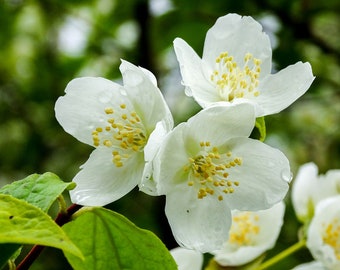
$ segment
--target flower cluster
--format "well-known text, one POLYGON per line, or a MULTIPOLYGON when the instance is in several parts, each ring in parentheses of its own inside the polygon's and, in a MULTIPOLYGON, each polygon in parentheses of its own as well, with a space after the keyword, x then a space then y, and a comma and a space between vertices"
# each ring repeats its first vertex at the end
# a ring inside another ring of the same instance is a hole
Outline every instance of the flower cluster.
POLYGON ((296 214, 299 220, 304 223, 305 236, 307 239, 307 246, 316 261, 296 267, 295 269, 340 269, 340 170, 330 170, 324 175, 318 175, 318 167, 313 163, 307 163, 300 167, 292 189, 292 199, 296 214))
POLYGON ((202 110, 188 120, 173 128, 173 120, 169 109, 157 86, 155 77, 148 71, 125 61, 120 65, 124 86, 105 79, 88 77, 72 80, 65 89, 66 95, 59 98, 55 106, 56 118, 65 130, 79 140, 95 148, 87 161, 73 180, 78 185, 70 193, 72 202, 82 205, 101 206, 119 199, 137 185, 141 191, 151 195, 166 195, 165 212, 175 238, 180 246, 200 252, 212 252, 220 265, 240 265, 252 260, 274 245, 282 224, 284 209, 283 200, 288 190, 291 174, 289 162, 282 152, 258 140, 249 138, 256 122, 256 118, 280 112, 306 92, 314 79, 309 63, 300 62, 271 75, 271 49, 268 36, 263 32, 260 24, 250 17, 242 17, 236 14, 229 14, 218 19, 214 26, 207 32, 202 60, 184 40, 176 37, 174 46, 187 96, 192 96, 202 106, 202 110), (269 223, 273 226, 269 229, 263 229, 269 223))

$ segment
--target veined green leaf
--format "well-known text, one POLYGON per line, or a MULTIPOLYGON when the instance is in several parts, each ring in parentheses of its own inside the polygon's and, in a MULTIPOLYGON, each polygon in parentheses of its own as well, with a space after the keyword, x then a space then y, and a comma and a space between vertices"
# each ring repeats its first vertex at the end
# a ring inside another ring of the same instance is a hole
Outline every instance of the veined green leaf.
POLYGON ((67 252, 64 253, 72 267, 77 270, 84 269, 88 270, 101 269, 146 269, 144 270, 159 269, 177 269, 176 263, 167 249, 164 245, 152 232, 145 230, 139 228, 123 216, 112 211, 102 208, 86 208, 78 212, 78 216, 75 220, 64 225, 63 228, 70 238, 80 248, 86 259, 83 261, 67 252))
POLYGON ((71 187, 75 183, 68 183, 64 182, 56 175, 52 173, 48 172, 41 175, 37 174, 33 174, 29 176, 24 179, 14 182, 5 186, 0 189, 0 194, 7 194, 11 195, 16 198, 24 200, 29 203, 41 209, 46 212, 61 193, 67 188, 71 187))
POLYGON ((15 198, 10 195, 6 195, 0 194, 0 243, 36 244, 58 248, 70 253, 78 258, 82 258, 82 255, 78 248, 73 244, 62 229, 45 213, 40 209, 22 200, 15 198))

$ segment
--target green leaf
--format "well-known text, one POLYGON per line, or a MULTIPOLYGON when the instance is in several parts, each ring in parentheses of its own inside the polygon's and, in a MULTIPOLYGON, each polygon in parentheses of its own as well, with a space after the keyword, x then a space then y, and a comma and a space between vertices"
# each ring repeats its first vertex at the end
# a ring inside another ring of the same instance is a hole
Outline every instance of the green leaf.
POLYGON ((0 194, 7 194, 11 195, 16 198, 24 200, 29 203, 41 209, 46 212, 61 193, 67 188, 71 187, 74 183, 68 183, 61 181, 59 177, 52 173, 48 172, 41 175, 37 174, 33 174, 29 176, 22 180, 16 181, 10 184, 5 186, 0 189, 0 194))
POLYGON ((260 137, 259 139, 262 143, 265 140, 266 136, 266 128, 265 121, 264 117, 259 117, 255 119, 257 120, 256 121, 255 125, 258 130, 260 134, 260 137))
POLYGON ((64 225, 63 228, 70 238, 80 248, 86 259, 83 261, 66 252, 65 255, 69 262, 75 270, 114 269, 143 269, 147 270, 156 269, 177 269, 176 263, 167 249, 164 245, 152 232, 145 230, 139 228, 123 216, 112 211, 102 208, 86 208, 79 211, 75 220, 64 225))
POLYGON ((20 249, 21 245, 17 244, 0 244, 0 269, 2 269, 12 257, 16 252, 16 251, 20 249))
POLYGON ((78 258, 82 258, 82 255, 78 248, 71 242, 63 230, 45 213, 40 209, 22 200, 15 198, 10 195, 6 195, 0 194, 0 243, 34 244, 53 247, 61 249, 66 252, 69 252, 78 258))

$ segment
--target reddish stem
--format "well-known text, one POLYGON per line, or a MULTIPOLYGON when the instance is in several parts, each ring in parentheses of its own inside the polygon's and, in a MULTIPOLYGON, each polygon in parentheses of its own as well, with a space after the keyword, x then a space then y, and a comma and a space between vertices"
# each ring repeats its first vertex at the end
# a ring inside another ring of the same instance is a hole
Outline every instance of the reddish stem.
MULTIPOLYGON (((29 269, 29 268, 38 257, 41 253, 45 247, 45 246, 38 245, 34 245, 33 247, 23 260, 19 264, 16 269, 19 270, 24 270, 29 269)), ((71 216, 82 207, 82 206, 75 204, 73 204, 67 209, 66 213, 59 213, 55 220, 55 221, 60 227, 71 220, 71 216)))

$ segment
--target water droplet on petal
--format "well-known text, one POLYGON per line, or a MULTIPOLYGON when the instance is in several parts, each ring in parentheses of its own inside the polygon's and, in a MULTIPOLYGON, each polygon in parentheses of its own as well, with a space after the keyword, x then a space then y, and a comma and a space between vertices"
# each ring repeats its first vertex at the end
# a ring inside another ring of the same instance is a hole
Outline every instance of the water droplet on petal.
POLYGON ((288 169, 283 169, 281 172, 281 176, 282 180, 283 180, 289 183, 292 180, 293 176, 292 172, 288 169))
POLYGON ((121 95, 126 96, 127 96, 127 92, 126 91, 124 88, 120 88, 120 91, 121 95))
POLYGON ((99 101, 103 103, 108 103, 110 102, 112 97, 112 93, 108 92, 101 92, 99 95, 99 101))

